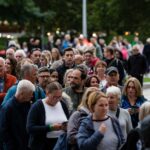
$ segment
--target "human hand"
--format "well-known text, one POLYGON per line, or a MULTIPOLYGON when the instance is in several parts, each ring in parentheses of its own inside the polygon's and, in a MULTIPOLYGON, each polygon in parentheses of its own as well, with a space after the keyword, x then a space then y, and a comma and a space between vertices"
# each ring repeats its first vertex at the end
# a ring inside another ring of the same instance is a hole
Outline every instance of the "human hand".
POLYGON ((52 125, 52 129, 55 131, 61 130, 62 125, 60 123, 56 123, 52 125))
POLYGON ((102 123, 99 128, 99 131, 104 134, 106 132, 107 128, 105 124, 103 123, 102 123))

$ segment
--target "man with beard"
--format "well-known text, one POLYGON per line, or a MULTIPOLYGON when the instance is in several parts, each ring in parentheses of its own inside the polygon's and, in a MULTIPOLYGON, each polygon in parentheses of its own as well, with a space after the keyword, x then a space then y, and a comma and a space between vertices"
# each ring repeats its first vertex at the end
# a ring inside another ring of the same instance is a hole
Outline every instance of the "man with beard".
POLYGON ((49 69, 45 66, 43 67, 41 67, 38 71, 38 82, 40 87, 45 91, 45 89, 48 83, 49 83, 50 75, 49 69))
POLYGON ((66 88, 63 89, 64 92, 70 96, 73 104, 73 110, 76 110, 78 106, 79 105, 83 94, 85 89, 84 88, 84 83, 86 78, 86 74, 84 70, 78 67, 74 69, 72 73, 72 77, 70 82, 70 86, 66 88))

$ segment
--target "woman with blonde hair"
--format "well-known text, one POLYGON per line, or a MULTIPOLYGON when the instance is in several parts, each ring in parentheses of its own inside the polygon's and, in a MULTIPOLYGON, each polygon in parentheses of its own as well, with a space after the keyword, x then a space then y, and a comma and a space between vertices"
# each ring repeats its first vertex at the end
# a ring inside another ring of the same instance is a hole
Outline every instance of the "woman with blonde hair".
POLYGON ((78 110, 73 113, 70 117, 69 119, 67 132, 68 136, 69 143, 71 148, 71 150, 78 150, 76 135, 77 135, 80 124, 81 119, 89 114, 90 112, 88 108, 88 98, 90 94, 94 91, 98 91, 98 88, 94 87, 90 87, 88 88, 87 88, 82 98, 82 100, 79 106, 78 105, 78 110))
POLYGON ((123 91, 121 100, 122 102, 121 107, 125 109, 127 109, 130 114, 132 122, 132 124, 134 128, 138 125, 139 119, 139 109, 140 107, 146 100, 143 95, 142 92, 142 90, 140 82, 136 78, 132 77, 128 79, 125 83, 123 91))
POLYGON ((91 93, 88 99, 88 105, 89 109, 91 112, 91 114, 82 120, 81 123, 77 136, 77 140, 79 148, 79 149, 86 150, 111 150, 118 150, 120 147, 124 142, 124 138, 118 120, 114 118, 107 115, 108 111, 108 101, 107 97, 104 93, 99 91, 96 91, 91 93))

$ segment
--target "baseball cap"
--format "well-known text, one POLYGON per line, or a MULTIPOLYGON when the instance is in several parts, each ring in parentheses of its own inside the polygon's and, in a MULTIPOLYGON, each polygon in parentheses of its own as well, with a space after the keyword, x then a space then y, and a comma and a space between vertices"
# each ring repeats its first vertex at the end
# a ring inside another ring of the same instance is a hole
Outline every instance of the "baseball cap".
POLYGON ((107 67, 106 74, 109 75, 111 75, 109 74, 113 72, 118 73, 118 69, 116 67, 112 66, 108 68, 107 67))

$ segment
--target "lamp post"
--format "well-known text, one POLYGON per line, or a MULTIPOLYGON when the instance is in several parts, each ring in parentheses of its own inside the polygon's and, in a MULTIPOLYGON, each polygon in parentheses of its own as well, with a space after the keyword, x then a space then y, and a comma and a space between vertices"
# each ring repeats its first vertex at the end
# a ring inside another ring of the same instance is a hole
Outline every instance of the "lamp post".
POLYGON ((86 1, 88 0, 82 0, 82 32, 85 38, 86 37, 87 39, 87 8, 86 4, 87 2, 86 1))

